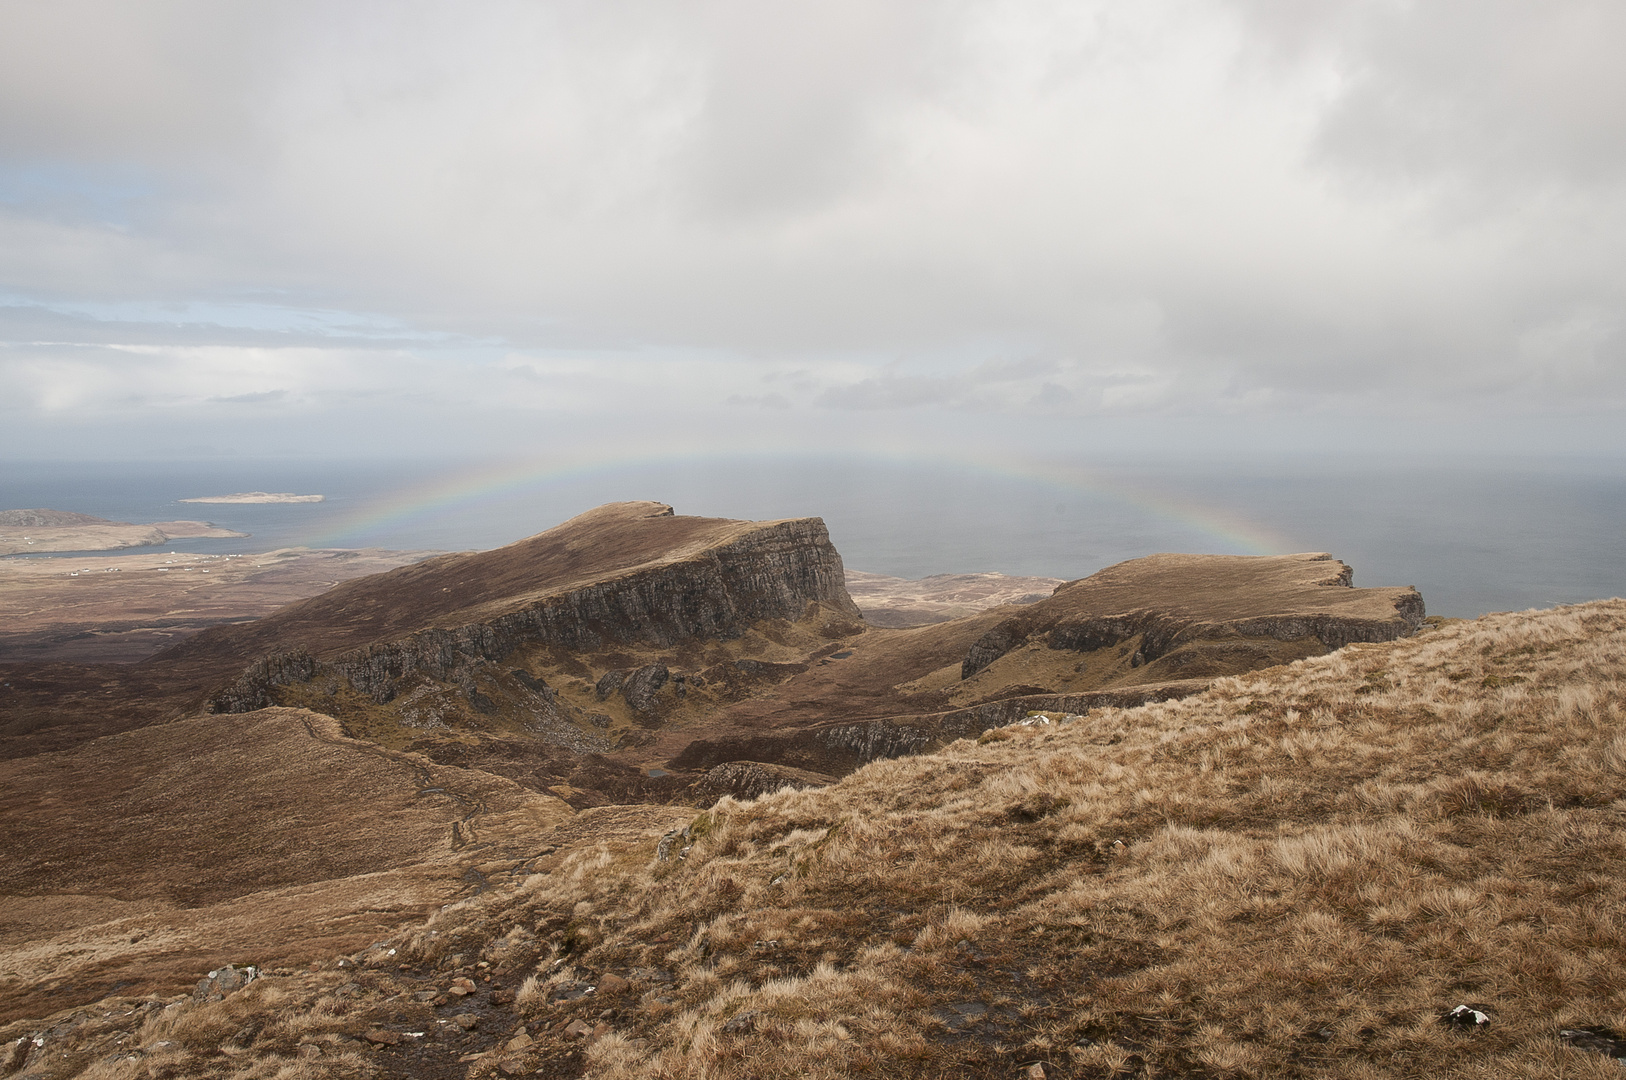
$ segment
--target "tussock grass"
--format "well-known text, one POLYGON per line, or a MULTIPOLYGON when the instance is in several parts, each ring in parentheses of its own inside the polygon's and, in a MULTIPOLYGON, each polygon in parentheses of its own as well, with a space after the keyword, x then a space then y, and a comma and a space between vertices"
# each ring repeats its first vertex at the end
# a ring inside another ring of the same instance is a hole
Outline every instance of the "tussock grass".
POLYGON ((1626 856, 1626 603, 1606 603, 1443 625, 1411 640, 1352 649, 1221 682, 1200 698, 1090 714, 1064 726, 1010 727, 997 739, 959 742, 932 756, 874 763, 833 788, 779 792, 748 804, 726 799, 706 815, 685 861, 628 865, 606 850, 583 851, 503 905, 522 919, 563 911, 598 928, 571 957, 577 970, 669 969, 672 1011, 636 1026, 646 1042, 604 1041, 591 1057, 594 1073, 605 1077, 998 1073, 1038 1059, 1078 1076, 1136 1069, 1185 1075, 1328 1074, 1587 1075, 1601 1062, 1556 1043, 1560 1025, 1626 1026, 1626 887, 1617 871, 1626 856), (1440 1014, 1465 1000, 1490 1004, 1495 1021, 1488 1030, 1464 1036, 1437 1023, 1440 1014), (749 1029, 723 1030, 729 1017, 758 1013, 749 1029), (953 1007, 982 1006, 981 1019, 962 1024, 953 1007))
MULTIPOLYGON (((580 1061, 590 1077, 728 1080, 756 1076, 1011 1076, 1036 1061, 1058 1076, 1597 1076, 1618 1074, 1614 1060, 1559 1043, 1560 1027, 1626 1026, 1626 601, 1442 624, 1410 640, 1361 646, 1220 682, 1200 697, 1004 730, 998 739, 962 740, 931 756, 875 762, 828 789, 783 790, 749 803, 726 798, 690 823, 686 858, 656 861, 654 839, 577 843, 519 886, 444 909, 399 947, 402 962, 446 968, 479 960, 516 973, 515 1014, 538 1035, 524 1066, 546 1071, 580 1061), (1438 1023, 1441 1013, 1469 1001, 1492 1015, 1489 1028, 1465 1034, 1438 1023), (579 1043, 556 1034, 570 1018, 605 1019, 609 1031, 579 1043), (599 998, 560 996, 610 972, 631 981, 599 998)), ((154 1016, 140 1037, 199 1045, 226 1039, 240 1008, 274 1013, 273 1048, 346 1021, 337 1001, 313 985, 296 1001, 237 996, 170 1021, 154 1016)), ((471 1075, 490 1075, 495 1057, 469 1063, 471 1075)))

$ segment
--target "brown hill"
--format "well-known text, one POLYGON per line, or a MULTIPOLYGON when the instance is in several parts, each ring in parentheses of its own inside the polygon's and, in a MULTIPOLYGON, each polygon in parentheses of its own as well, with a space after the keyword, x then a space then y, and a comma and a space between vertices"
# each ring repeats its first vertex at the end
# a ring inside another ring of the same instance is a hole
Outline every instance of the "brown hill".
POLYGON ((604 506, 539 535, 491 552, 443 557, 342 586, 253 623, 205 632, 154 660, 184 670, 254 660, 237 680, 213 693, 213 709, 242 712, 278 703, 330 713, 352 734, 564 793, 576 805, 681 797, 716 767, 743 760, 838 775, 874 758, 916 752, 1040 708, 1082 711, 1096 704, 1126 705, 1195 693, 1214 678, 1321 654, 1352 640, 1384 640, 1412 632, 1423 618, 1422 600, 1412 589, 1354 589, 1349 568, 1322 553, 1267 558, 1161 555, 1119 564, 1035 603, 914 629, 867 628, 854 620, 840 559, 817 519, 756 523, 675 516, 663 503, 604 506))
POLYGON ((717 717, 714 735, 679 746, 677 735, 663 740, 680 767, 702 768, 735 758, 772 761, 840 773, 875 757, 922 750, 1043 708, 1080 713, 1095 705, 1129 705, 1197 693, 1214 679, 1324 654, 1351 641, 1389 641, 1412 633, 1424 619, 1423 600, 1414 588, 1353 588, 1351 568, 1321 552, 1275 557, 1156 555, 1121 563, 1058 589, 1050 599, 918 629, 872 632, 784 683, 776 692, 739 703, 717 717))
POLYGON ((131 994, 166 989, 230 960, 289 965, 358 947, 463 895, 535 853, 534 836, 571 815, 563 802, 485 773, 457 769, 347 738, 329 717, 289 710, 271 710, 246 716, 192 718, 92 740, 70 750, 0 763, 0 953, 0 1016, 37 1015, 123 989, 131 994))
POLYGON ((1590 1076, 1618 1072, 1626 891, 1607 869, 1623 856, 1618 807, 1625 793, 1619 686, 1626 678, 1626 603, 1613 601, 1436 626, 1412 638, 1353 647, 1231 679, 1184 701, 1031 718, 922 756, 874 763, 831 786, 723 802, 663 835, 658 819, 628 807, 592 811, 554 829, 543 872, 435 914, 414 930, 312 969, 288 967, 218 1002, 126 997, 0 1028, 21 1067, 102 1076, 114 1051, 149 1075, 589 1076, 605 1080, 762 1077, 1257 1076, 1590 1076))
POLYGON ((379 576, 349 582, 252 624, 200 634, 176 651, 177 658, 212 655, 249 659, 275 651, 302 650, 323 661, 430 630, 475 627, 450 647, 489 651, 534 638, 579 647, 626 639, 665 644, 684 636, 737 634, 744 622, 767 618, 798 618, 809 602, 824 602, 857 615, 842 587, 842 565, 819 519, 751 522, 674 515, 672 507, 651 501, 607 504, 533 537, 491 551, 441 556, 379 576))

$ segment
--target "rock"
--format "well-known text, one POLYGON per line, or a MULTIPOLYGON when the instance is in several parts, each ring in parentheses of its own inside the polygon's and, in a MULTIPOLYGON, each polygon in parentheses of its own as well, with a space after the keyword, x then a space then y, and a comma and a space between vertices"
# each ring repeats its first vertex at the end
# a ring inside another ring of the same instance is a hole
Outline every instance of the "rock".
POLYGON ((478 1026, 478 1019, 474 1014, 466 1013, 461 1013, 451 1017, 451 1022, 460 1028, 465 1031, 472 1031, 478 1026))
POLYGON ((658 702, 657 695, 670 679, 670 673, 664 664, 652 663, 636 670, 627 678, 621 689, 623 696, 636 715, 643 719, 653 716, 657 709, 658 702))
POLYGON ((510 1059, 499 1062, 497 1069, 507 1075, 518 1075, 526 1070, 526 1064, 520 1060, 510 1059))
MULTIPOLYGON (((1329 651, 1353 642, 1380 642, 1411 635, 1422 623, 1425 609, 1421 596, 1412 588, 1354 588, 1352 569, 1327 554, 1303 554, 1276 556, 1154 555, 1117 564, 1087 578, 1058 587, 1052 596, 997 624, 969 647, 962 662, 962 679, 968 679, 1007 653, 1029 643, 1042 644, 1051 649, 1090 652, 1141 638, 1130 666, 1138 667, 1158 661, 1185 644, 1203 639, 1232 638, 1290 642, 1314 636, 1329 651)), ((1260 662, 1246 662, 1242 670, 1265 666, 1260 662)))
POLYGON ((553 1001, 568 1001, 579 1000, 595 990, 591 984, 579 981, 574 981, 562 984, 555 988, 551 996, 553 1001))
MULTIPOLYGON (((532 643, 590 652, 611 643, 667 648, 685 639, 735 638, 754 623, 770 619, 799 620, 815 603, 856 621, 859 612, 843 586, 843 567, 822 520, 814 518, 759 523, 676 517, 665 504, 622 503, 600 507, 546 532, 493 551, 443 557, 416 569, 414 597, 434 599, 405 604, 392 591, 401 581, 380 575, 372 587, 354 587, 341 598, 315 597, 301 609, 297 629, 279 613, 246 628, 214 627, 185 646, 186 653, 262 653, 261 642, 277 641, 296 648, 307 638, 321 637, 325 660, 312 666, 309 654, 283 666, 256 664, 211 703, 214 712, 248 712, 274 703, 274 687, 334 675, 379 704, 391 702, 403 681, 428 679, 452 682, 480 662, 499 661, 532 643), (463 607, 448 613, 441 598, 454 587, 463 607), (602 545, 608 552, 596 565, 589 554, 602 545), (355 619, 361 610, 379 612, 379 619, 355 619)), ((652 693, 667 681, 650 672, 644 678, 652 693)))
POLYGON ((458 977, 453 980, 446 992, 451 995, 461 997, 476 993, 477 988, 473 981, 465 977, 458 977))
POLYGON ((505 1048, 510 1051, 520 1051, 525 1049, 532 1045, 533 1040, 529 1034, 521 1027, 516 1035, 505 1044, 505 1048))
POLYGON ((601 701, 617 690, 626 682, 627 674, 624 670, 611 670, 604 673, 596 683, 595 690, 597 698, 601 701))
POLYGON ((403 1040, 399 1033, 380 1028, 373 1028, 365 1032, 363 1036, 364 1040, 375 1045, 384 1046, 396 1046, 403 1040))
MULTIPOLYGON (((682 829, 672 829, 662 836, 657 845, 656 860, 662 862, 669 861, 673 856, 675 849, 682 844, 686 830, 682 829)), ((657 939, 657 941, 669 941, 671 937, 667 935, 657 939)))
POLYGON ((760 1010, 751 1010, 737 1015, 726 1022, 721 1029, 722 1033, 733 1035, 747 1034, 756 1030, 761 1016, 760 1010))
POLYGON ((1025 1080, 1046 1080, 1047 1074, 1045 1069, 1042 1063, 1035 1062, 1024 1071, 1024 1076, 1025 1080))
POLYGON ((1601 1053, 1626 1062, 1626 1040, 1613 1030, 1605 1027, 1593 1027, 1582 1029, 1561 1029, 1557 1035, 1562 1044, 1578 1049, 1601 1053))
POLYGON ((194 1000, 201 1002, 219 1000, 249 984, 259 976, 258 969, 250 965, 228 965, 211 972, 196 985, 193 994, 194 1000))
POLYGON ((17 1039, 8 1045, 4 1058, 0 1060, 0 1075, 10 1075, 21 1069, 34 1049, 34 1040, 25 1035, 17 1039))
POLYGON ((601 995, 621 993, 631 987, 630 981, 612 973, 604 973, 597 984, 597 993, 601 995))
POLYGON ((564 1030, 564 1034, 573 1038, 583 1038, 591 1034, 594 1029, 579 1019, 571 1021, 564 1030))
POLYGON ((513 1003, 516 996, 514 992, 506 989, 500 989, 493 992, 491 996, 492 1004, 500 1006, 505 1006, 513 1003))
POLYGON ((727 794, 741 800, 752 799, 787 787, 804 788, 825 786, 835 782, 834 777, 788 766, 751 761, 731 761, 713 767, 692 789, 698 805, 709 805, 727 794))
POLYGON ((1490 1026, 1491 1019, 1487 1011, 1489 1006, 1461 1004, 1440 1017, 1440 1023, 1461 1030, 1479 1030, 1490 1026))

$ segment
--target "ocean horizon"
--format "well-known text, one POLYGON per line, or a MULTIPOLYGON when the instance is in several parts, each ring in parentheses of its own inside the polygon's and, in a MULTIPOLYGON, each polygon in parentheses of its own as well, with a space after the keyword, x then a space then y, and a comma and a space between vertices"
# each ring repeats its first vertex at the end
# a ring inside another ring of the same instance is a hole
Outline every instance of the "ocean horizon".
POLYGON ((603 502, 645 498, 671 504, 679 514, 759 519, 821 516, 849 569, 907 577, 988 571, 1073 579, 1126 559, 1164 551, 1252 555, 1324 550, 1354 567, 1356 585, 1416 585, 1432 614, 1459 618, 1626 595, 1626 473, 1613 461, 1556 461, 1518 466, 1461 464, 1430 467, 1355 461, 1050 465, 1023 470, 969 467, 963 463, 829 456, 699 457, 567 469, 482 463, 346 461, 14 462, 0 468, 0 509, 50 508, 136 523, 193 518, 251 534, 245 538, 174 540, 160 550, 200 553, 237 553, 295 546, 454 550, 487 549, 533 535, 603 502), (185 499, 256 490, 324 495, 320 504, 199 504, 185 499))

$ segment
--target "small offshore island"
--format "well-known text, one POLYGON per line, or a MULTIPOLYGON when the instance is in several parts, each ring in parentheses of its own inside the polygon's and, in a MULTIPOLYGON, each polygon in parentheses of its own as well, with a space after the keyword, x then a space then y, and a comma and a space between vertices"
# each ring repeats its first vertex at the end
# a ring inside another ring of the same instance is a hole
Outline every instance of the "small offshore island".
POLYGON ((270 493, 257 491, 222 495, 189 498, 178 500, 183 503, 206 504, 271 504, 316 503, 325 501, 325 496, 320 494, 270 493))

